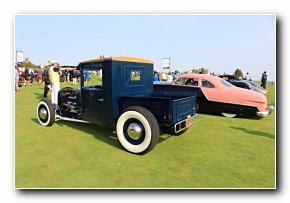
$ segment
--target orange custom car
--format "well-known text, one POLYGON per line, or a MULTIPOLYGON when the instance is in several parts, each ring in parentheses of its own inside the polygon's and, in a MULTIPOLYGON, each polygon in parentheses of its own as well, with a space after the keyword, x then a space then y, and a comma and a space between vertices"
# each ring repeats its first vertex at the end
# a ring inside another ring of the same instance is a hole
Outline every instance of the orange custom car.
POLYGON ((198 112, 211 113, 217 113, 221 114, 226 117, 234 117, 238 115, 246 117, 253 116, 267 116, 271 114, 274 108, 272 105, 268 105, 266 96, 258 92, 247 89, 237 87, 225 80, 217 76, 208 75, 202 74, 182 74, 175 80, 171 83, 165 82, 155 82, 153 86, 155 92, 188 92, 192 91, 197 92, 197 96, 198 112))

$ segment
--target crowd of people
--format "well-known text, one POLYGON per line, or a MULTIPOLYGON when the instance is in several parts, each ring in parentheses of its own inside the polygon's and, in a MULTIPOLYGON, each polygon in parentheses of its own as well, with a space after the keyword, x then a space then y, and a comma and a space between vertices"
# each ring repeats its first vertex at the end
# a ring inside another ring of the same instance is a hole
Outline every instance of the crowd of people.
POLYGON ((176 79, 180 74, 179 71, 176 70, 175 72, 167 72, 169 73, 164 72, 160 72, 154 71, 153 76, 153 81, 172 81, 176 79))
MULTIPOLYGON (((57 105, 58 101, 58 92, 60 89, 60 77, 61 73, 59 64, 55 61, 51 61, 53 62, 48 62, 43 70, 40 68, 35 69, 34 71, 28 67, 25 67, 23 72, 24 80, 24 86, 32 86, 31 82, 31 78, 34 77, 38 83, 40 85, 44 83, 44 90, 43 97, 46 98, 49 91, 50 89, 51 91, 52 104, 57 105)), ((22 74, 17 64, 15 64, 15 90, 17 93, 20 89, 19 86, 19 82, 20 74, 22 74)))
MULTIPOLYGON (((63 78, 62 82, 67 81, 72 81, 72 85, 77 85, 78 77, 80 77, 80 72, 74 68, 61 69, 60 65, 55 61, 51 61, 46 64, 44 68, 39 67, 34 70, 28 67, 24 67, 20 69, 16 63, 15 66, 15 90, 17 93, 20 89, 19 81, 20 83, 20 75, 24 83, 23 86, 32 86, 32 80, 35 79, 39 85, 44 84, 43 98, 47 98, 50 91, 51 91, 51 99, 53 104, 57 105, 58 101, 58 92, 60 89, 60 79, 63 78)), ((89 84, 91 76, 91 71, 84 72, 84 78, 85 84, 89 84)))

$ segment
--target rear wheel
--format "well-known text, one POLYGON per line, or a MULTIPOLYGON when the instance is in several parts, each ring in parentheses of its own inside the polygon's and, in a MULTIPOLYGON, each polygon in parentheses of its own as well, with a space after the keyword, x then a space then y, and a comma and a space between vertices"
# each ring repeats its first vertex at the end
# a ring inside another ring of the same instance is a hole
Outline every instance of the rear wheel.
POLYGON ((128 151, 137 154, 145 154, 151 151, 157 144, 159 140, 160 133, 158 124, 156 119, 152 113, 148 110, 142 107, 135 106, 125 109, 118 119, 116 128, 117 134, 119 141, 124 148, 128 151))
POLYGON ((225 117, 232 118, 236 117, 237 115, 238 114, 225 113, 222 112, 221 114, 225 117))
POLYGON ((40 124, 44 126, 52 126, 55 121, 55 110, 50 100, 48 100, 42 99, 44 100, 40 100, 37 106, 37 117, 40 124))

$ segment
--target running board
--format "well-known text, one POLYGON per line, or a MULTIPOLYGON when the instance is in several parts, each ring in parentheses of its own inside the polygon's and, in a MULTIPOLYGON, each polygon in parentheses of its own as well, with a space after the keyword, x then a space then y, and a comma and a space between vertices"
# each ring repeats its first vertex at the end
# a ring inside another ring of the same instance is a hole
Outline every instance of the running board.
POLYGON ((56 115, 55 121, 63 120, 68 121, 78 122, 85 123, 90 123, 90 122, 78 119, 69 118, 60 116, 61 115, 56 115))

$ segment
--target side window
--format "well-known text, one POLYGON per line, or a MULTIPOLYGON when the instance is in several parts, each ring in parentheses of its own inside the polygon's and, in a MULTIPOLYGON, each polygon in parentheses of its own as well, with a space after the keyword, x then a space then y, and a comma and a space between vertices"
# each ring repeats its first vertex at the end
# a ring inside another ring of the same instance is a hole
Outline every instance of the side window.
POLYGON ((185 85, 196 86, 198 86, 198 79, 196 78, 189 78, 187 79, 186 80, 185 85))
POLYGON ((98 89, 98 90, 102 89, 102 76, 100 73, 101 67, 102 69, 102 64, 100 63, 89 63, 91 64, 86 64, 82 65, 82 69, 83 85, 82 87, 90 88, 94 89, 98 89))
POLYGON ((174 82, 175 84, 180 85, 184 85, 185 81, 184 83, 185 79, 186 78, 180 78, 174 82))
POLYGON ((142 80, 140 79, 141 75, 141 71, 140 70, 134 71, 131 70, 131 80, 134 81, 138 81, 142 80))
POLYGON ((212 83, 208 81, 203 79, 202 82, 202 87, 212 88, 216 88, 215 87, 212 83))

